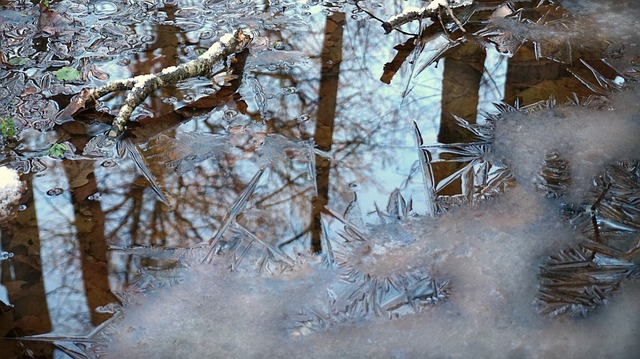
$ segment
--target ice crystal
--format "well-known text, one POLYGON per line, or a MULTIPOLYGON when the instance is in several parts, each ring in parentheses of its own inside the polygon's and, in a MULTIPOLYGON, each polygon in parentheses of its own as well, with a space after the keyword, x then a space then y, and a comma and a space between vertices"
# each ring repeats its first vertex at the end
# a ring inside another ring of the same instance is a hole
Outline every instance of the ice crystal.
POLYGON ((435 279, 430 276, 424 263, 406 262, 406 253, 412 250, 411 246, 417 239, 408 232, 401 229, 400 222, 406 218, 411 210, 398 188, 390 194, 386 213, 380 213, 383 224, 364 229, 349 221, 355 205, 353 200, 343 216, 329 210, 345 227, 328 240, 329 247, 325 251, 331 251, 329 265, 336 270, 340 285, 334 285, 329 288, 329 303, 326 308, 314 309, 303 309, 298 320, 295 335, 304 335, 325 329, 340 323, 380 317, 385 318, 393 318, 422 312, 425 308, 445 300, 449 294, 449 284, 447 280, 435 279))
POLYGON ((541 286, 538 297, 541 308, 541 313, 554 315, 567 314, 574 316, 585 316, 594 309, 606 303, 611 292, 619 289, 621 282, 630 277, 637 277, 640 269, 638 265, 630 261, 616 258, 600 253, 588 248, 588 244, 561 251, 550 257, 543 265, 539 276, 541 280, 541 286))
POLYGON ((562 156, 558 151, 553 150, 548 152, 545 157, 544 162, 539 174, 534 179, 534 183, 539 191, 543 192, 547 197, 552 198, 563 196, 571 182, 570 170, 568 162, 562 156))
POLYGON ((574 216, 571 220, 578 229, 592 239, 584 241, 575 247, 561 251, 550 257, 541 267, 540 277, 541 285, 538 297, 542 313, 555 315, 564 314, 585 316, 594 309, 606 303, 610 293, 618 289, 625 278, 637 277, 640 273, 640 265, 631 260, 640 247, 635 236, 630 236, 633 242, 629 243, 629 234, 636 234, 640 226, 640 207, 637 199, 640 192, 640 182, 638 178, 638 161, 631 162, 619 162, 609 166, 600 176, 596 177, 591 195, 596 196, 591 206, 573 207, 574 216))
POLYGON ((229 149, 229 136, 208 133, 194 132, 180 132, 173 138, 163 134, 158 136, 148 150, 148 154, 150 158, 179 173, 185 173, 194 169, 197 164, 209 158, 213 158, 223 156, 225 151, 229 149))
POLYGON ((431 204, 431 213, 441 212, 453 206, 458 206, 464 204, 470 204, 496 196, 514 184, 512 175, 509 169, 495 164, 488 160, 488 155, 492 151, 494 134, 494 118, 489 118, 486 124, 471 124, 460 117, 454 116, 459 126, 469 132, 471 138, 465 142, 446 144, 425 144, 417 124, 415 124, 415 133, 418 145, 420 160, 424 175, 425 191, 427 195, 427 202, 431 204), (455 165, 458 170, 436 182, 433 168, 438 165, 455 165), (455 195, 444 195, 445 189, 449 189, 455 183, 460 183, 460 188, 455 195))

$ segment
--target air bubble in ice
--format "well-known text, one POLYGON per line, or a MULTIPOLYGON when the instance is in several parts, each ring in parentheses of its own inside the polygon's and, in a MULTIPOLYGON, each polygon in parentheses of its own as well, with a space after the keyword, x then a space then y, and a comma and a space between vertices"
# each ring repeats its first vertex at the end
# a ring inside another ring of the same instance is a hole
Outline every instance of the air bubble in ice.
POLYGON ((177 102, 177 98, 173 97, 162 98, 162 102, 166 104, 173 104, 177 102))
POLYGON ((204 31, 200 33, 199 36, 200 39, 207 39, 212 38, 214 33, 211 31, 204 31))
POLYGON ((115 161, 111 160, 107 160, 101 163, 102 168, 103 167, 113 167, 117 166, 117 163, 115 161))
POLYGON ((114 303, 110 303, 108 304, 103 306, 99 306, 95 308, 95 312, 97 313, 106 314, 113 314, 119 311, 121 307, 118 304, 114 303))
POLYGON ((49 196, 57 196, 63 193, 64 191, 63 189, 58 187, 59 188, 54 188, 47 191, 46 194, 49 196))
POLYGON ((238 114, 239 113, 235 110, 226 110, 223 115, 225 119, 231 119, 237 116, 238 114))

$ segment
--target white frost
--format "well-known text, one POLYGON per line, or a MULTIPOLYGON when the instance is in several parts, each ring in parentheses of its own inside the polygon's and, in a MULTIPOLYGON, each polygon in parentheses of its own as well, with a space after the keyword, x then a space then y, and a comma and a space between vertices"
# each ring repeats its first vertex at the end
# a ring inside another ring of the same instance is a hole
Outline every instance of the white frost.
POLYGON ((200 58, 208 58, 215 57, 219 56, 222 52, 222 46, 220 45, 228 46, 230 42, 231 42, 235 35, 230 33, 222 36, 219 40, 219 41, 212 45, 205 53, 200 56, 200 58))
POLYGON ((417 18, 423 14, 434 13, 438 10, 440 6, 444 7, 448 6, 451 8, 455 8, 470 5, 474 2, 471 0, 435 0, 430 2, 427 6, 421 8, 415 7, 408 7, 403 10, 402 13, 393 16, 389 18, 388 23, 401 22, 405 19, 417 18))
POLYGON ((149 75, 144 75, 136 76, 135 79, 136 83, 134 87, 132 92, 135 92, 136 87, 137 88, 144 87, 147 81, 151 80, 157 77, 158 76, 151 74, 147 74, 149 75))
POLYGON ((165 74, 167 73, 171 73, 177 70, 178 67, 174 66, 169 66, 171 67, 168 67, 162 70, 161 73, 165 74))

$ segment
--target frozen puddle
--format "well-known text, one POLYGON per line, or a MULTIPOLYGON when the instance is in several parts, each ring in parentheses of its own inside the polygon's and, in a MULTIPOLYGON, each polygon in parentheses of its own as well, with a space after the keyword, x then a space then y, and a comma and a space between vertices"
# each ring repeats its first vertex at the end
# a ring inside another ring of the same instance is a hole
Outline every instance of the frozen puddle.
MULTIPOLYGON (((332 248, 331 255, 288 258, 282 274, 256 274, 248 260, 234 272, 227 270, 237 253, 215 257, 212 264, 199 264, 197 260, 187 260, 190 269, 175 269, 170 275, 179 277, 183 283, 140 296, 133 291, 124 294, 133 303, 125 307, 125 317, 108 330, 110 357, 122 357, 129 353, 152 357, 226 357, 247 358, 282 357, 470 358, 559 358, 604 357, 631 358, 640 351, 637 334, 640 330, 640 285, 630 280, 621 280, 622 288, 605 297, 607 305, 596 308, 586 319, 563 316, 554 318, 537 314, 541 304, 534 301, 538 295, 540 267, 547 257, 584 241, 590 221, 572 225, 562 203, 573 203, 574 208, 592 205, 598 195, 598 178, 608 178, 612 192, 601 199, 603 208, 614 208, 616 203, 636 203, 640 192, 637 163, 624 178, 613 175, 596 177, 616 161, 638 158, 638 119, 637 94, 632 91, 614 96, 612 101, 598 104, 598 108, 567 106, 512 111, 494 119, 495 139, 488 159, 510 167, 517 184, 494 198, 456 207, 437 217, 398 214, 400 219, 364 229, 352 220, 346 225, 332 217, 328 245, 332 248), (557 150, 567 161, 571 179, 564 197, 551 198, 538 190, 534 181, 549 150, 557 150)), ((623 251, 637 244, 638 208, 627 208, 621 218, 603 210, 601 234, 606 241, 624 241, 623 251), (626 228, 615 226, 616 220, 628 223, 626 228)), ((278 262, 272 253, 256 244, 246 257, 261 253, 278 262)), ((625 274, 637 275, 637 266, 625 274)))

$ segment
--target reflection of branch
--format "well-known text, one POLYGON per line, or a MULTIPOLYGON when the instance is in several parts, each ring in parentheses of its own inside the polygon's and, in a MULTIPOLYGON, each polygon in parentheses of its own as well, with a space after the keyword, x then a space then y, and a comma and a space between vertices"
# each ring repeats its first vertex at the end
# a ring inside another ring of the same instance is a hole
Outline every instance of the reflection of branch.
MULTIPOLYGON (((386 22, 369 11, 359 6, 359 1, 355 1, 355 5, 359 10, 364 12, 370 16, 372 18, 382 23, 383 29, 384 27, 386 32, 386 28, 385 26, 386 22)), ((415 36, 415 34, 411 34, 400 29, 395 29, 399 32, 403 34, 411 36, 415 36)), ((391 31, 387 32, 388 33, 391 31)))
POLYGON ((454 21, 461 31, 466 32, 462 24, 453 13, 452 8, 467 6, 472 4, 473 0, 432 0, 427 6, 420 8, 411 7, 406 9, 400 14, 393 16, 387 21, 383 22, 382 26, 387 34, 398 27, 412 21, 435 16, 441 19, 439 12, 441 8, 445 9, 447 13, 454 21))
MULTIPOLYGON (((293 178, 287 178, 285 183, 277 189, 273 191, 259 200, 255 204, 256 206, 264 209, 265 208, 273 207, 279 204, 284 203, 292 203, 294 199, 305 194, 310 189, 306 189, 293 195, 292 196, 277 200, 277 201, 265 204, 269 199, 276 197, 287 189, 291 186, 295 186, 297 179, 303 178, 309 173, 301 173, 293 178)), ((274 174, 275 173, 284 177, 288 174, 286 173, 280 173, 274 170, 274 174)))

